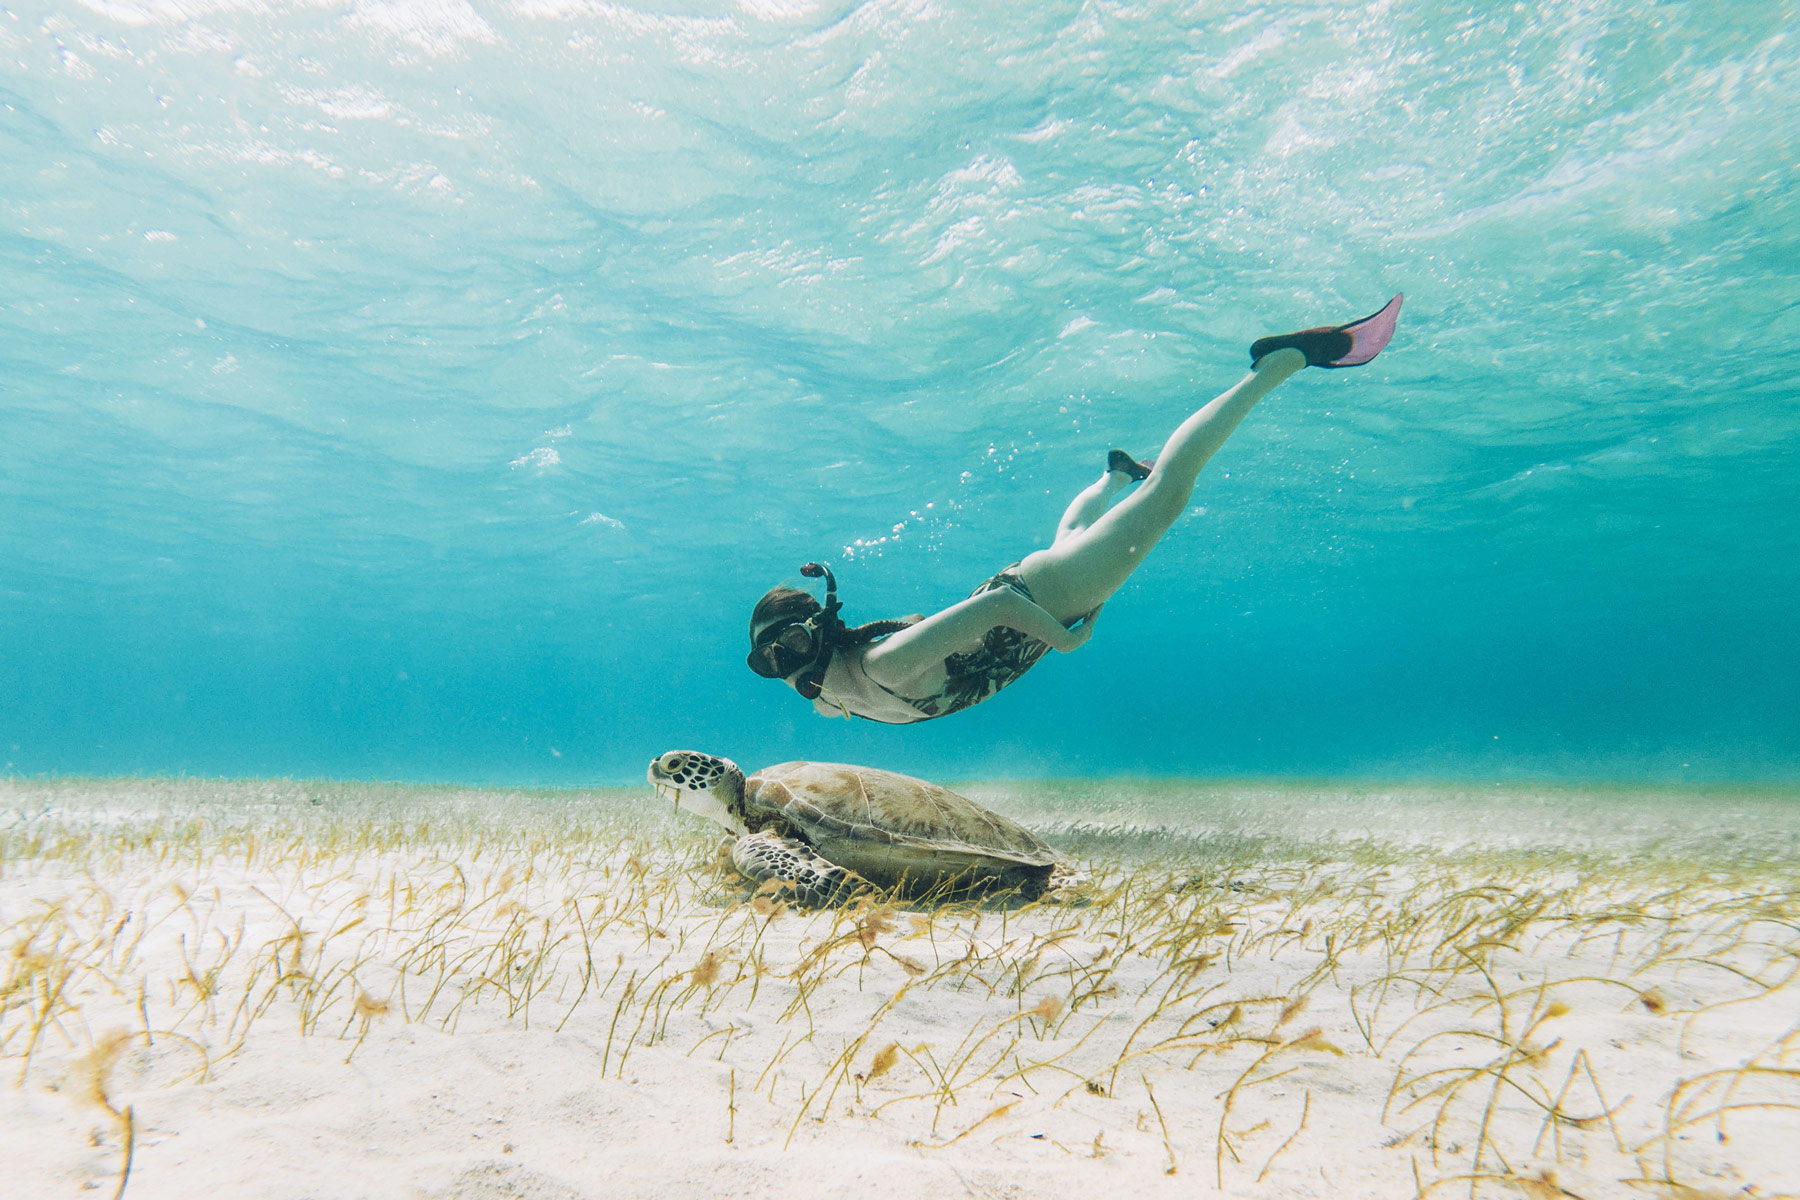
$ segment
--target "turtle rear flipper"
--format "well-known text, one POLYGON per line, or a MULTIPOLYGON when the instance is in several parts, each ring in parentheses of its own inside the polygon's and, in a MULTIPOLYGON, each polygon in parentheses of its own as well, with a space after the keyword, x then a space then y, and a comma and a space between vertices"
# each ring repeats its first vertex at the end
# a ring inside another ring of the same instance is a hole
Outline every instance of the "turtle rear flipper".
POLYGON ((760 884, 770 880, 778 880, 797 901, 810 907, 825 907, 840 904, 871 887, 861 876, 827 861, 800 839, 780 836, 766 831, 742 836, 731 846, 732 865, 742 874, 760 884))
POLYGON ((1046 903, 1063 904, 1086 904, 1089 898, 1091 879, 1089 874, 1059 860, 1052 868, 1042 898, 1046 903))

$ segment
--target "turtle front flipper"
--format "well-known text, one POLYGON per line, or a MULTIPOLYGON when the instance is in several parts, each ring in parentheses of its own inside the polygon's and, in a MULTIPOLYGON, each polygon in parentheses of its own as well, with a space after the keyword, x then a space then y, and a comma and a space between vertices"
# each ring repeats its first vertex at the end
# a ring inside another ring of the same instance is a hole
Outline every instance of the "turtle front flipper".
POLYGON ((840 903, 871 887, 862 877, 827 861, 802 840, 759 831, 740 838, 731 846, 732 865, 742 874, 758 882, 778 879, 795 899, 808 906, 823 907, 840 903))

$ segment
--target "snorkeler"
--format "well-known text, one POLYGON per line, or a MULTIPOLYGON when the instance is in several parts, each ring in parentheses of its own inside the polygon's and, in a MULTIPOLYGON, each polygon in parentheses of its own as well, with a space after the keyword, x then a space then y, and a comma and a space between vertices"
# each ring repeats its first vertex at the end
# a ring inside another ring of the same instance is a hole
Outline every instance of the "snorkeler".
POLYGON ((1343 368, 1369 363, 1391 340, 1403 298, 1398 294, 1377 313, 1349 323, 1259 339, 1250 346, 1251 372, 1177 427, 1153 463, 1141 465, 1121 450, 1110 451, 1105 474, 1075 497, 1060 520, 1053 543, 984 581, 968 598, 929 617, 915 616, 849 627, 840 619, 835 580, 827 568, 809 562, 802 574, 827 580, 825 605, 804 591, 778 586, 764 595, 751 613, 749 667, 760 676, 783 679, 822 714, 903 725, 945 716, 983 701, 1024 674, 1049 648, 1068 653, 1088 642, 1101 608, 1185 510, 1200 471, 1259 399, 1302 367, 1343 368), (1138 488, 1115 505, 1112 500, 1134 481, 1138 488))

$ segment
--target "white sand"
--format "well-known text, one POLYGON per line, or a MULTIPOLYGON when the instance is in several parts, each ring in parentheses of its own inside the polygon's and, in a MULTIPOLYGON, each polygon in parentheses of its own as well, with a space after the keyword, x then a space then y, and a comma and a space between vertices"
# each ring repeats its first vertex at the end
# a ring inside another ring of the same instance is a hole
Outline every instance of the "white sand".
POLYGON ((1436 854, 1376 842, 1245 860, 1102 862, 1093 904, 1017 912, 763 913, 721 888, 705 833, 633 800, 270 785, 8 785, 0 794, 0 1193, 10 1198, 114 1194, 133 1132, 127 1196, 153 1197, 1086 1196, 1410 1196, 1414 1195, 1759 1196, 1800 1193, 1800 897, 1789 860, 1736 853, 1604 862, 1580 851, 1436 854))

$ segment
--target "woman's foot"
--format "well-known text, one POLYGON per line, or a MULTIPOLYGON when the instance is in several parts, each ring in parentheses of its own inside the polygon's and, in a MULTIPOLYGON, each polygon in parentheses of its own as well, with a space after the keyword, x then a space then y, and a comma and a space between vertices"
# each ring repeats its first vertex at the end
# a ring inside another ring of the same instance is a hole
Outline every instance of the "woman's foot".
POLYGON ((1393 335, 1403 299, 1403 294, 1397 294, 1382 309, 1371 315, 1343 325, 1310 329, 1258 339, 1250 348, 1253 367, 1269 354, 1289 347, 1301 350, 1308 366, 1339 368, 1363 365, 1375 358, 1386 346, 1393 335))
POLYGON ((1141 463, 1134 459, 1125 451, 1118 449, 1113 449, 1108 452, 1107 463, 1107 471, 1122 473, 1134 481, 1143 481, 1150 473, 1152 464, 1141 463))

